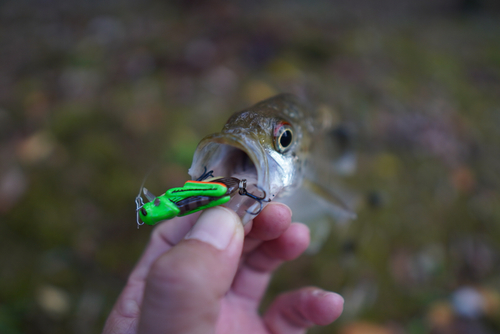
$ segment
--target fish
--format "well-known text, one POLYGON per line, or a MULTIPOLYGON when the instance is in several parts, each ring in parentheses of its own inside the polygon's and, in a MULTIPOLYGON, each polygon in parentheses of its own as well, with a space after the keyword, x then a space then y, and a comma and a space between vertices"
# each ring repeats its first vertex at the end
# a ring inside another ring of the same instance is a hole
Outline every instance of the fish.
MULTIPOLYGON (((333 154, 332 149, 335 145, 335 129, 329 125, 320 109, 312 107, 293 94, 283 93, 267 99, 232 115, 219 133, 208 135, 200 141, 195 151, 189 173, 193 179, 199 178, 207 169, 218 175, 240 179, 247 179, 247 192, 264 199, 261 203, 244 196, 234 196, 225 206, 234 210, 242 219, 244 225, 255 217, 255 211, 259 212, 258 207, 275 200, 287 203, 306 203, 311 202, 310 207, 321 206, 321 212, 327 212, 330 217, 354 218, 355 214, 350 205, 337 194, 326 184, 324 175, 335 173, 335 162, 352 159, 352 149, 346 143, 345 136, 341 137, 341 145, 337 145, 337 159, 325 159, 333 154)), ((306 217, 301 217, 298 204, 292 204, 293 219, 309 220, 314 219, 310 214, 306 217)))

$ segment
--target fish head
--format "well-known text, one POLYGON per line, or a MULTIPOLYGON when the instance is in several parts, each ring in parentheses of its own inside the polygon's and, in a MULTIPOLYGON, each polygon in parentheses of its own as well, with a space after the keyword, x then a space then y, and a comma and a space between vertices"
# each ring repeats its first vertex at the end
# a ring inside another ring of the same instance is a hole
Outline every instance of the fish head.
MULTIPOLYGON (((264 197, 268 201, 294 191, 301 185, 304 173, 310 143, 309 138, 310 127, 308 127, 307 120, 296 98, 288 94, 281 94, 231 116, 221 132, 210 135, 201 140, 195 152, 189 173, 194 180, 208 170, 214 170, 213 174, 218 176, 233 177, 247 180, 247 191, 258 197, 264 197)), ((236 195, 225 205, 236 211, 245 223, 252 219, 261 204, 248 197, 236 195)))

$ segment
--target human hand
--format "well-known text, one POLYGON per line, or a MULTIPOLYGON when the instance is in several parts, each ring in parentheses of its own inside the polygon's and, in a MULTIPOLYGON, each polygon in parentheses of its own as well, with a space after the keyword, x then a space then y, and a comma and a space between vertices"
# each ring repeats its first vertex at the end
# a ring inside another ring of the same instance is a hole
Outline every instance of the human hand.
POLYGON ((243 227, 239 218, 233 211, 223 207, 217 207, 206 210, 201 214, 177 218, 159 225, 153 232, 147 248, 131 274, 125 287, 108 317, 103 334, 197 333, 204 334, 211 333, 224 334, 305 333, 307 328, 316 325, 326 325, 334 321, 342 313, 343 299, 339 295, 312 287, 308 287, 279 295, 262 317, 258 313, 258 308, 273 272, 281 263, 295 258, 304 252, 309 243, 309 231, 305 225, 298 223, 291 224, 291 210, 281 203, 270 203, 254 220, 243 227))

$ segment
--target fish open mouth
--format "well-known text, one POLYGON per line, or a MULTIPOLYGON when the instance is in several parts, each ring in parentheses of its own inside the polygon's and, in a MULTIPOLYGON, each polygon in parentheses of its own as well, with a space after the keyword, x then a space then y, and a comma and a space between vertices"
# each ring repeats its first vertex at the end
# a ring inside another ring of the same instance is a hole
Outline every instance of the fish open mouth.
MULTIPOLYGON (((259 143, 259 141, 250 134, 246 133, 237 134, 219 133, 204 138, 199 144, 194 155, 193 160, 189 173, 193 179, 198 178, 205 170, 213 170, 213 176, 234 177, 241 180, 246 179, 247 183, 247 192, 257 197, 261 197, 265 196, 266 200, 272 198, 269 180, 269 170, 267 162, 267 157, 264 149, 259 143)), ((255 213, 260 211, 261 203, 247 196, 236 194, 225 206, 231 208, 241 217, 244 224, 255 217, 255 213)), ((268 202, 262 201, 263 206, 268 202)))

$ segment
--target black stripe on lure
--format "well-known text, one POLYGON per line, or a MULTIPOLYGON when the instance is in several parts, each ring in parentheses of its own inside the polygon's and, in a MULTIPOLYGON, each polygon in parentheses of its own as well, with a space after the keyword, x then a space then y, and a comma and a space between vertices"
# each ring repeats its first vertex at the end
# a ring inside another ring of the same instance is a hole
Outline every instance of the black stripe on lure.
POLYGON ((263 206, 263 202, 268 202, 271 200, 265 200, 266 194, 264 190, 262 198, 247 192, 245 179, 241 180, 233 177, 213 177, 213 171, 206 172, 205 168, 205 173, 194 181, 187 181, 182 187, 176 188, 171 188, 162 195, 157 197, 142 186, 140 191, 135 200, 138 226, 145 224, 154 225, 160 221, 164 220, 171 219, 177 216, 183 216, 212 207, 224 204, 230 201, 231 197, 238 191, 240 195, 249 197, 260 203, 260 209, 252 214, 256 215, 260 213, 263 206), (141 191, 150 202, 144 203, 141 195, 141 191))

